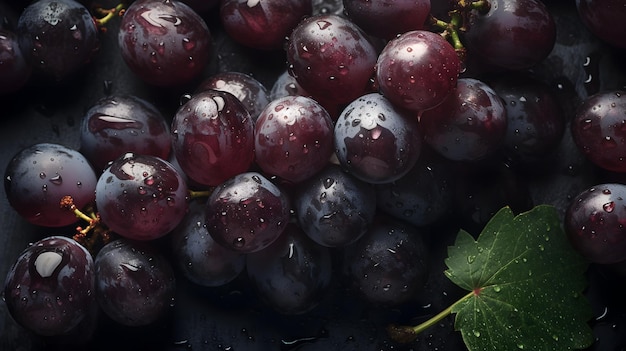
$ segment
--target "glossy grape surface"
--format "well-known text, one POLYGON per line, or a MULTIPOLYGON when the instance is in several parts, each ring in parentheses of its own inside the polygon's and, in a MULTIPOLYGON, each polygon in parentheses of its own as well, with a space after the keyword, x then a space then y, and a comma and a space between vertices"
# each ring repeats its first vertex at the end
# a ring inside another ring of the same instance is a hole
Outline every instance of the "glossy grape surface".
POLYGON ((32 69, 20 47, 19 46, 17 35, 11 31, 0 28, 0 95, 18 91, 28 83, 32 73, 32 69))
POLYGON ((94 103, 85 114, 81 123, 80 142, 80 151, 91 163, 98 172, 103 171, 109 163, 127 152, 156 156, 165 159, 169 158, 171 143, 169 126, 163 115, 155 106, 143 99, 130 95, 124 96, 109 96, 101 99, 94 103))
POLYGON ((220 6, 220 18, 226 32, 236 41, 249 47, 262 50, 281 50, 292 29, 305 17, 312 15, 312 0, 276 0, 272 1, 250 0, 222 0, 220 6))
POLYGON ((256 122, 254 135, 256 162, 266 174, 276 176, 293 183, 298 183, 310 177, 321 170, 329 161, 334 151, 333 142, 334 124, 328 112, 313 99, 301 96, 288 96, 271 101, 263 111, 256 122))
POLYGON ((306 18, 292 31, 287 46, 287 58, 290 74, 295 77, 298 83, 317 100, 319 99, 330 105, 339 105, 346 104, 363 94, 370 91, 370 80, 373 76, 377 54, 374 47, 360 28, 345 18, 333 14, 328 15, 317 15, 306 18))
POLYGON ((343 111, 335 125, 335 139, 336 155, 342 167, 361 180, 372 183, 386 183, 396 180, 408 172, 416 163, 420 155, 422 139, 416 118, 405 110, 398 109, 387 99, 379 93, 371 93, 363 96, 350 103, 343 111))
POLYGON ((427 253, 422 233, 414 227, 403 222, 389 219, 378 218, 363 237, 354 245, 347 248, 345 262, 348 275, 355 289, 369 302, 387 305, 395 305, 407 301, 423 288, 428 276, 427 253))
POLYGON ((88 314, 95 300, 94 287, 95 279, 94 262, 90 253, 83 247, 72 239, 60 236, 50 236, 37 241, 24 250, 15 261, 7 275, 4 287, 4 294, 3 298, 12 317, 21 325, 39 335, 51 336, 64 334, 69 332, 79 324, 88 314))
POLYGON ((624 19, 626 15, 626 8, 622 0, 575 0, 576 7, 582 21, 587 27, 594 34, 611 45, 622 49, 626 48, 626 42, 624 39, 624 33, 626 33, 626 23, 624 19))
POLYGON ((386 0, 380 1, 358 0, 343 0, 344 9, 348 17, 368 34, 389 40, 402 33, 413 30, 421 30, 427 28, 427 19, 430 13, 431 7, 430 0, 386 0))
POLYGON ((404 33, 388 42, 378 57, 376 64, 376 79, 381 93, 397 106, 415 111, 430 109, 440 104, 450 93, 455 86, 460 72, 460 60, 453 47, 439 34, 423 30, 416 30, 404 33))
POLYGON ((188 189, 185 181, 171 164, 155 156, 127 153, 112 162, 110 166, 100 175, 96 188, 96 205, 103 222, 114 232, 127 238, 138 240, 151 240, 164 236, 177 226, 182 220, 187 210, 187 203, 188 189))
POLYGON ((196 94, 177 110, 171 125, 172 143, 174 154, 180 166, 188 177, 201 185, 217 186, 228 179, 248 170, 252 164, 254 157, 254 123, 246 107, 231 93, 214 90, 206 90, 196 94))
POLYGON ((234 95, 237 99, 241 101, 248 111, 255 122, 259 115, 270 101, 269 93, 264 85, 252 76, 239 72, 220 72, 210 76, 200 83, 195 92, 211 89, 228 92, 234 95))
POLYGON ((535 65, 548 56, 554 46, 556 38, 556 26, 551 14, 543 3, 538 0, 489 0, 490 8, 485 14, 475 10, 471 17, 467 32, 464 37, 470 55, 475 55, 482 64, 500 69, 515 70, 527 69, 535 65))
POLYGON ((96 277, 95 292, 97 300, 103 312, 117 323, 128 326, 141 326, 153 323, 164 316, 174 303, 175 291, 175 276, 169 261, 149 243, 132 241, 125 239, 118 239, 107 244, 98 252, 94 262, 96 277))
POLYGON ((216 242, 208 232, 205 223, 205 202, 193 201, 190 205, 188 213, 180 224, 170 234, 172 245, 172 255, 178 268, 186 278, 198 285, 212 287, 225 285, 239 276, 245 267, 245 256, 227 248, 216 242))
POLYGON ((277 311, 284 314, 292 315, 305 313, 316 307, 324 297, 330 287, 331 279, 333 274, 331 256, 329 249, 318 245, 309 238, 297 225, 290 223, 278 239, 265 249, 247 255, 246 264, 248 275, 260 298, 277 311))
POLYGON ((88 9, 80 3, 72 0, 42 0, 33 2, 23 10, 19 18, 16 31, 21 49, 29 63, 40 72, 57 80, 63 80, 83 67, 93 56, 99 47, 98 30, 88 9))
POLYGON ((626 172, 626 91, 608 91, 596 94, 586 99, 578 108, 571 124, 571 131, 576 145, 591 162, 604 169, 617 172, 626 172))
POLYGON ((210 195, 205 209, 207 229, 216 242, 236 252, 245 253, 255 252, 264 249, 277 239, 284 230, 289 220, 290 205, 286 196, 280 189, 261 174, 254 172, 246 172, 233 177, 217 187, 210 195))
POLYGON ((423 112, 420 117, 420 127, 423 132, 425 142, 447 159, 458 161, 476 161, 492 155, 502 146, 507 129, 507 112, 501 99, 492 88, 482 81, 471 78, 461 78, 458 82, 457 86, 442 104, 433 109, 423 112))
POLYGON ((577 251, 591 262, 603 264, 615 263, 626 260, 626 230, 623 226, 626 222, 626 185, 615 183, 605 183, 596 185, 587 189, 574 198, 567 210, 564 222, 566 232, 572 244, 577 251))
POLYGON ((97 181, 97 176, 87 159, 77 151, 63 145, 50 143, 40 143, 22 149, 14 156, 6 167, 4 185, 8 201, 18 214, 28 221, 39 226, 60 227, 74 223, 78 220, 75 214, 61 207, 60 202, 64 196, 71 196, 77 208, 83 209, 95 200, 94 192, 97 181))
POLYGON ((188 5, 176 0, 139 0, 132 3, 125 12, 121 22, 118 40, 122 57, 130 69, 144 81, 157 86, 176 86, 185 84, 198 77, 207 65, 210 58, 212 47, 212 36, 204 20, 193 10, 188 5))
POLYGON ((329 247, 344 247, 355 242, 366 232, 373 221, 376 210, 376 195, 373 185, 362 181, 350 175, 334 164, 329 164, 324 170, 299 185, 293 198, 294 207, 300 226, 305 233, 318 244, 329 247))

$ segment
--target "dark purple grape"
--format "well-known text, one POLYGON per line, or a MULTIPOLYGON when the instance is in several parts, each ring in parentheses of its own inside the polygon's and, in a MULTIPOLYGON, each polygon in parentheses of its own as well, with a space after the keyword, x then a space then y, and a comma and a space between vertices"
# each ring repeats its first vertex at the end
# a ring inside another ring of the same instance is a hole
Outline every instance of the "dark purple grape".
POLYGON ((131 95, 126 96, 109 96, 101 99, 92 105, 83 117, 80 134, 81 152, 94 166, 98 171, 102 171, 109 163, 127 152, 156 156, 165 159, 169 157, 171 146, 171 139, 169 125, 159 110, 153 105, 145 100, 131 95))
POLYGON ((453 91, 440 105, 433 109, 425 111, 420 115, 420 127, 423 133, 425 142, 440 154, 448 159, 456 161, 477 161, 492 155, 502 147, 507 128, 507 115, 503 101, 490 86, 479 80, 471 78, 461 78, 453 91))
POLYGON ((271 89, 269 95, 270 101, 287 96, 297 96, 295 95, 311 97, 305 90, 304 90, 293 76, 289 74, 288 70, 286 70, 278 76, 271 89))
POLYGON ((343 5, 348 17, 367 33, 374 36, 389 40, 402 33, 414 30, 419 30, 426 29, 427 21, 430 14, 431 6, 430 0, 387 0, 381 1, 359 0, 343 0, 343 5))
POLYGON ((272 1, 250 0, 222 0, 220 7, 220 19, 226 33, 237 42, 249 47, 262 50, 275 50, 282 49, 287 37, 303 18, 312 15, 312 0, 276 0, 272 1))
POLYGON ((313 99, 301 96, 287 96, 271 101, 260 115, 255 126, 255 161, 266 174, 276 176, 292 183, 298 183, 310 177, 325 167, 328 163, 334 151, 333 138, 334 124, 328 112, 313 99))
POLYGON ((430 153, 423 152, 416 164, 409 172, 394 182, 376 185, 376 201, 378 210, 399 219, 410 223, 416 226, 425 226, 441 220, 452 211, 454 203, 454 183, 453 170, 446 162, 431 151, 430 153))
POLYGON ((456 85, 460 70, 461 62, 454 48, 440 34, 422 30, 417 30, 404 33, 388 42, 378 57, 376 65, 376 79, 381 93, 397 106, 414 111, 430 109, 440 104, 451 92, 456 85))
POLYGON ((500 78, 489 82, 489 86, 503 99, 507 117, 507 129, 503 143, 505 147, 516 161, 528 163, 544 158, 554 150, 561 141, 565 128, 565 117, 556 97, 546 84, 526 76, 517 76, 513 75, 500 78))
POLYGON ((19 91, 22 88, 28 83, 32 73, 32 67, 27 61, 22 51, 19 46, 17 35, 11 31, 0 28, 0 95, 19 91))
POLYGON ((626 8, 622 0, 576 0, 576 5, 578 13, 583 23, 591 32, 602 40, 618 48, 626 49, 626 42, 624 39, 624 33, 626 33, 626 23, 624 19, 626 16, 626 8))
POLYGON ((52 236, 40 240, 31 245, 22 252, 9 270, 5 281, 3 298, 12 317, 21 325, 37 334, 47 336, 66 334, 79 325, 89 313, 95 300, 94 289, 95 279, 94 262, 89 252, 74 240, 66 237, 52 236))
POLYGON ((299 224, 305 233, 318 244, 329 247, 344 247, 353 243, 364 234, 372 223, 376 212, 376 194, 373 185, 362 181, 350 175, 334 164, 329 164, 326 168, 316 175, 298 186, 293 197, 294 207, 299 224))
POLYGON ((190 203, 189 211, 181 223, 171 232, 173 258, 179 269, 187 279, 200 286, 215 287, 225 285, 238 277, 245 267, 245 256, 218 244, 208 232, 205 223, 205 204, 197 201, 190 203))
POLYGON ((603 169, 616 172, 626 172, 626 91, 606 91, 591 96, 585 99, 581 105, 577 108, 575 116, 571 124, 571 131, 576 145, 591 162, 603 169))
POLYGON ((615 183, 597 184, 587 189, 574 198, 567 209, 564 221, 566 233, 574 248, 584 257, 591 262, 603 264, 616 263, 626 260, 626 185, 615 183))
POLYGON ((259 115, 270 101, 269 93, 264 85, 259 81, 250 75, 239 72, 229 71, 231 72, 219 72, 205 79, 197 88, 196 92, 211 89, 228 92, 232 94, 243 103, 255 122, 259 115))
POLYGON ((220 2, 220 0, 182 0, 182 2, 183 2, 190 6, 195 11, 199 14, 204 14, 208 12, 213 9, 217 8, 220 2))
POLYGON ((19 18, 16 31, 21 49, 27 60, 35 69, 60 81, 76 72, 92 59, 99 46, 98 29, 88 9, 80 3, 72 0, 39 0, 32 3, 24 9, 19 18))
POLYGON ((372 183, 387 183, 398 179, 408 172, 417 162, 421 149, 422 138, 418 126, 417 118, 406 111, 398 108, 382 95, 378 93, 371 93, 363 96, 350 103, 342 112, 335 125, 335 139, 336 155, 342 167, 361 180, 372 183))
POLYGON ((554 46, 556 39, 556 26, 552 15, 540 0, 489 0, 490 8, 486 13, 477 10, 473 10, 464 39, 469 53, 484 65, 507 70, 522 70, 532 67, 548 56, 554 46))
POLYGON ((289 223, 280 237, 265 249, 247 255, 246 265, 249 278, 255 287, 258 295, 261 299, 279 313, 291 315, 303 314, 315 308, 325 296, 330 286, 332 275, 332 265, 330 252, 328 248, 319 245, 310 239, 296 224, 289 223))
POLYGON ((185 215, 188 207, 187 201, 188 193, 187 184, 177 171, 170 163, 155 156, 127 153, 112 162, 99 177, 96 188, 96 205, 102 220, 112 231, 127 238, 137 240, 152 240, 166 235, 180 223, 185 215))
POLYGON ((94 261, 96 275, 95 292, 98 303, 104 313, 117 323, 127 326, 142 326, 152 324, 164 316, 174 304, 175 290, 176 286, 174 272, 168 260, 154 247, 150 243, 133 241, 126 239, 117 239, 105 245, 97 254, 94 261))
POLYGON ((422 231, 404 222, 380 216, 360 240, 346 248, 346 271, 353 286, 366 300, 372 303, 386 305, 398 305, 415 297, 418 292, 424 288, 428 275, 428 257, 422 231))
POLYGON ((118 40, 122 57, 130 69, 140 78, 150 84, 167 87, 182 85, 191 81, 199 76, 207 65, 210 59, 212 48, 212 36, 204 20, 192 9, 188 5, 176 0, 137 0, 128 7, 121 21, 118 40))
POLYGON ((196 94, 188 101, 178 109, 172 122, 171 129, 174 154, 180 166, 188 177, 197 183, 210 186, 216 186, 240 173, 247 171, 251 166, 254 160, 254 123, 245 106, 231 93, 214 90, 206 90, 196 94))
POLYGON ((28 221, 36 225, 48 227, 61 227, 77 222, 76 214, 59 206, 61 199, 66 196, 71 196, 77 208, 82 209, 92 204, 95 199, 94 192, 97 181, 97 176, 87 159, 77 151, 63 145, 48 143, 40 143, 20 150, 10 161, 5 171, 5 189, 8 201, 18 214, 28 221))
POLYGON ((234 251, 242 253, 256 252, 268 246, 277 239, 284 230, 289 220, 290 214, 290 207, 287 197, 280 189, 259 173, 253 172, 244 172, 230 179, 218 186, 209 197, 206 207, 206 223, 207 229, 216 242, 234 251))
POLYGON ((300 85, 325 107, 333 116, 333 109, 326 107, 346 104, 367 92, 372 91, 370 87, 377 55, 376 50, 359 27, 350 21, 337 15, 316 15, 304 19, 291 33, 287 47, 287 58, 290 73, 300 85))

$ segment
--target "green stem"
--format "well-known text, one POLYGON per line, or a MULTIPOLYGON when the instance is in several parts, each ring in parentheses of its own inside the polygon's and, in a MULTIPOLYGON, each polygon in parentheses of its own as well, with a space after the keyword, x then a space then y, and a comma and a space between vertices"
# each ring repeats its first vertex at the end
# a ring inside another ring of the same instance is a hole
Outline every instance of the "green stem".
POLYGON ((470 8, 476 10, 481 13, 486 13, 490 10, 491 6, 490 2, 487 0, 478 0, 470 3, 470 8))
POLYGON ((422 332, 437 324, 452 313, 452 309, 458 304, 470 298, 476 294, 473 290, 448 307, 426 321, 416 326, 402 326, 392 325, 387 328, 388 332, 393 340, 403 343, 407 343, 412 341, 422 332))
POLYGON ((204 197, 209 197, 213 191, 214 190, 205 190, 199 191, 189 190, 188 193, 189 199, 194 199, 204 197))

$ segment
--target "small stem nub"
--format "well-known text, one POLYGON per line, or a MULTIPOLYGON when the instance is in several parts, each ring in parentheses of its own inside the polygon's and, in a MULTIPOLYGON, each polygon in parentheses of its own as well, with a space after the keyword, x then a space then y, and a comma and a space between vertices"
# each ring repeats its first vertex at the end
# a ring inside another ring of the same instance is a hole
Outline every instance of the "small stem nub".
POLYGON ((113 18, 117 15, 121 17, 124 13, 126 9, 126 5, 122 2, 113 8, 107 9, 99 7, 96 7, 93 11, 97 16, 95 16, 93 16, 95 22, 98 27, 103 30, 105 29, 104 26, 113 18), (96 17, 98 16, 102 17, 96 17))
POLYGON ((97 247, 98 243, 105 244, 111 240, 111 236, 109 230, 103 226, 100 216, 96 213, 91 211, 89 215, 77 208, 72 197, 70 196, 64 196, 60 201, 60 207, 72 212, 76 215, 76 217, 83 220, 89 224, 85 227, 77 226, 73 239, 82 245, 93 254, 97 251, 97 247))

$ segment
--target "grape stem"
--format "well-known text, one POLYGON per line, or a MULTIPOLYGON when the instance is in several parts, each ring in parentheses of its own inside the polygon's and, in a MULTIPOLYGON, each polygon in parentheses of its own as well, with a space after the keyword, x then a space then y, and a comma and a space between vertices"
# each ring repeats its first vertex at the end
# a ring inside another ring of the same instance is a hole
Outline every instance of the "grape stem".
POLYGON ((94 256, 97 250, 96 244, 100 241, 104 244, 108 243, 111 239, 110 232, 102 223, 100 217, 97 213, 90 211, 90 215, 89 215, 77 208, 72 197, 70 196, 64 196, 60 201, 61 208, 67 209, 75 214, 77 218, 81 219, 87 222, 88 226, 84 228, 77 226, 75 235, 72 238, 82 245, 94 256))
POLYGON ((213 191, 212 189, 210 190, 205 190, 199 191, 189 190, 188 192, 188 196, 190 200, 193 199, 209 197, 213 191))
POLYGON ((387 328, 388 333, 394 341, 402 343, 408 343, 414 341, 420 333, 428 329, 450 315, 456 305, 476 295, 477 291, 470 291, 470 292, 458 300, 448 307, 424 322, 414 326, 401 326, 393 324, 387 328))
POLYGON ((122 17, 127 6, 123 3, 119 3, 118 5, 113 8, 109 9, 98 7, 94 8, 94 13, 103 17, 98 17, 94 16, 94 20, 97 26, 101 28, 111 20, 116 14, 122 17))

